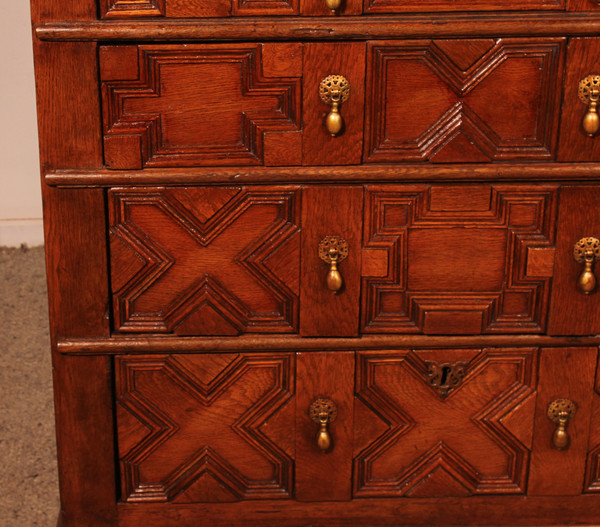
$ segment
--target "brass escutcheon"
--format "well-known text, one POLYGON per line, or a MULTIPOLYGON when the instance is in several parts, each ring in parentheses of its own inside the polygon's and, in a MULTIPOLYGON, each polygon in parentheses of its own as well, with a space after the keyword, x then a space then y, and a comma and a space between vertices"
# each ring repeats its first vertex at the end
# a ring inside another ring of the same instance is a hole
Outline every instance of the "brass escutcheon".
POLYGON ((553 401, 548 405, 547 412, 548 418, 557 425, 557 427, 552 437, 552 445, 559 450, 563 450, 568 448, 570 440, 567 430, 568 424, 571 418, 576 414, 577 408, 574 402, 568 399, 558 399, 553 401))
POLYGON ((330 266, 326 281, 328 289, 335 293, 340 290, 343 284, 343 279, 338 269, 337 265, 347 257, 349 251, 347 242, 342 238, 338 236, 326 236, 319 244, 319 257, 330 266))
POLYGON ((598 133, 600 129, 600 118, 598 114, 598 102, 600 98, 600 75, 589 75, 580 81, 578 89, 578 95, 581 101, 587 105, 587 111, 582 120, 582 127, 585 133, 591 137, 598 133))
POLYGON ((328 424, 334 421, 337 417, 337 408, 335 404, 332 400, 324 398, 319 398, 312 403, 309 408, 309 415, 312 421, 319 425, 319 430, 317 436, 317 446, 324 454, 332 447, 332 440, 328 428, 328 424))
POLYGON ((350 85, 347 79, 341 75, 336 74, 328 76, 321 80, 319 87, 319 94, 322 101, 331 106, 331 110, 327 116, 325 121, 326 127, 331 136, 336 136, 342 131, 344 124, 343 120, 339 112, 339 105, 347 101, 350 95, 350 85))
POLYGON ((581 239, 574 245, 573 252, 574 259, 579 263, 584 265, 584 269, 579 277, 577 285, 581 292, 585 294, 590 294, 595 290, 597 282, 593 270, 593 262, 600 260, 600 241, 593 237, 586 237, 581 239))

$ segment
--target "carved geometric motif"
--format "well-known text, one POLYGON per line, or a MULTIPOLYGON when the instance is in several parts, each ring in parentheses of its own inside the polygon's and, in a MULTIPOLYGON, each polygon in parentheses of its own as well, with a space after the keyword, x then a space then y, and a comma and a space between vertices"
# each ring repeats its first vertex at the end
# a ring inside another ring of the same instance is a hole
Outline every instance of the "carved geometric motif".
POLYGON ((102 18, 140 17, 149 16, 147 17, 165 16, 165 0, 101 0, 102 18))
POLYGON ((399 43, 374 43, 370 45, 368 80, 373 101, 366 113, 365 162, 425 161, 444 162, 484 162, 494 160, 553 159, 557 133, 559 100, 561 91, 559 70, 563 44, 561 39, 507 39, 494 40, 434 41, 410 41, 399 43))
POLYGON ((115 330, 125 332, 155 332, 185 335, 234 335, 244 332, 295 332, 297 327, 299 264, 298 206, 297 187, 289 186, 284 188, 272 187, 210 187, 159 189, 154 188, 114 189, 109 192, 111 255, 111 277, 115 330))
POLYGON ((298 133, 301 119, 300 78, 262 71, 264 66, 262 44, 236 44, 169 46, 106 46, 101 48, 100 61, 103 103, 105 161, 109 167, 121 169, 152 167, 207 165, 255 165, 264 163, 265 133, 298 133))
MULTIPOLYGON (((357 409, 360 413, 361 427, 355 430, 354 493, 356 497, 384 497, 401 496, 424 497, 461 496, 495 493, 523 493, 526 485, 533 427, 537 352, 532 349, 452 350, 464 354, 471 353, 463 381, 443 399, 426 380, 427 364, 416 351, 368 352, 359 354, 357 377, 357 409)), ((449 358, 448 351, 432 351, 439 356, 449 358)))
MULTIPOLYGON (((387 272, 385 276, 363 277, 362 332, 392 332, 442 334, 470 334, 512 332, 543 332, 545 327, 551 272, 551 266, 528 265, 530 254, 539 255, 541 249, 551 248, 554 243, 554 219, 556 214, 557 190, 555 186, 442 186, 367 186, 365 205, 364 247, 387 255, 387 272)), ((548 251, 542 258, 551 258, 552 252, 548 251)))
POLYGON ((117 423, 123 499, 127 501, 167 501, 179 503, 225 501, 290 497, 293 487, 293 454, 282 439, 287 433, 293 436, 294 416, 286 409, 294 394, 293 356, 276 353, 268 355, 188 355, 121 357, 116 359, 117 423))

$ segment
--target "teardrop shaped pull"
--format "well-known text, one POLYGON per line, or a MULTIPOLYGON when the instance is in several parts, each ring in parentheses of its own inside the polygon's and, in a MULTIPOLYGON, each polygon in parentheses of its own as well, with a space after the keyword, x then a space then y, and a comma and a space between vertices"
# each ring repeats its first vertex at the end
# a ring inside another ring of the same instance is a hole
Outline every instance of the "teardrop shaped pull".
POLYGON ((325 3, 327 7, 330 11, 334 13, 340 8, 342 1, 340 0, 325 0, 325 3))
POLYGON ((573 251, 573 258, 580 264, 584 264, 584 268, 582 272, 578 277, 577 286, 580 291, 587 295, 591 294, 596 288, 597 284, 597 280, 593 271, 593 266, 594 262, 600 259, 600 241, 592 236, 580 239, 574 246, 573 251))
POLYGON ((309 406, 309 415, 312 421, 318 424, 319 428, 316 439, 318 449, 324 454, 332 448, 332 438, 328 428, 329 424, 335 420, 337 416, 337 408, 335 404, 332 400, 324 398, 318 398, 309 406))
POLYGON ((564 450, 568 448, 570 444, 570 439, 567 428, 570 421, 576 413, 577 408, 574 402, 568 399, 558 399, 553 401, 548 405, 547 412, 548 418, 557 425, 557 426, 552 436, 552 446, 558 450, 564 450))
POLYGON ((600 117, 598 114, 598 103, 600 99, 600 75, 589 75, 580 81, 578 91, 580 101, 587 105, 587 110, 582 120, 582 127, 587 136, 591 137, 597 134, 600 129, 600 117))
POLYGON ((338 267, 339 262, 343 261, 348 255, 348 244, 344 239, 338 236, 326 236, 319 244, 319 255, 321 259, 329 265, 329 270, 326 279, 326 284, 328 289, 336 293, 342 288, 343 283, 343 279, 338 267))
POLYGON ((320 81, 319 88, 319 94, 322 101, 332 107, 325 120, 325 127, 331 136, 335 136, 342 132, 344 125, 344 121, 339 111, 339 106, 349 98, 350 94, 350 85, 347 79, 341 75, 330 75, 320 81))

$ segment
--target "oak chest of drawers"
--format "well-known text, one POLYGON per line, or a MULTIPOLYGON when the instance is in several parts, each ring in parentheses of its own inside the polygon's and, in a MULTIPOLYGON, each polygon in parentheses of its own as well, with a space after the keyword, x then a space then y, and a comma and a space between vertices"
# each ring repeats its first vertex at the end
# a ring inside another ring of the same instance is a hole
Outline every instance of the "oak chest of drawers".
POLYGON ((600 82, 600 6, 589 0, 458 1, 326 0, 32 0, 62 508, 60 526, 215 526, 594 525, 600 523, 600 299, 594 275, 600 253, 600 144, 597 109, 600 82))

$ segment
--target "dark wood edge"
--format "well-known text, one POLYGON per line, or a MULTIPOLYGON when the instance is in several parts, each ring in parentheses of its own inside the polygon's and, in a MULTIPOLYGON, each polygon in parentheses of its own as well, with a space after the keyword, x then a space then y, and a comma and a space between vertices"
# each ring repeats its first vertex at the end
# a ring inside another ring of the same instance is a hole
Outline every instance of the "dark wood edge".
POLYGON ((343 17, 266 17, 175 19, 88 21, 45 23, 35 26, 35 35, 42 40, 66 41, 105 40, 131 40, 210 41, 259 39, 280 40, 307 40, 405 38, 513 36, 597 36, 600 32, 600 12, 538 12, 485 13, 479 12, 458 14, 367 16, 343 17))
POLYGON ((384 349, 429 348, 532 347, 581 346, 600 346, 600 335, 576 337, 572 336, 556 337, 541 335, 503 335, 466 336, 392 335, 376 335, 357 338, 330 337, 320 338, 300 337, 295 335, 285 336, 255 336, 246 335, 239 337, 157 337, 153 336, 121 337, 114 337, 110 339, 58 339, 57 347, 58 353, 84 355, 109 354, 164 353, 224 352, 229 351, 253 351, 258 352, 278 350, 283 351, 371 350, 384 349))
POLYGON ((557 163, 515 164, 424 164, 298 167, 195 167, 187 169, 152 169, 131 171, 102 169, 80 170, 58 170, 46 173, 44 179, 47 185, 57 187, 100 187, 140 185, 233 184, 243 183, 342 182, 374 182, 427 181, 456 181, 469 182, 490 180, 505 181, 541 180, 550 181, 578 181, 593 182, 600 179, 600 165, 593 163, 561 164, 557 163))

